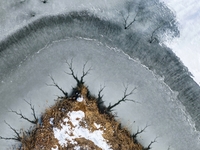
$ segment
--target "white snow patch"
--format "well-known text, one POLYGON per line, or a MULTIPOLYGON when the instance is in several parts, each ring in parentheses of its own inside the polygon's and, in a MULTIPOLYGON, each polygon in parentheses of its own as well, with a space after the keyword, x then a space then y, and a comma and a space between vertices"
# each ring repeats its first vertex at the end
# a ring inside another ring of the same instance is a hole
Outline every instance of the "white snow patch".
MULTIPOLYGON (((110 150, 111 150, 110 146, 108 145, 106 141, 103 137, 103 135, 102 137, 103 131, 99 130, 96 130, 92 132, 86 128, 85 128, 82 126, 80 124, 81 121, 85 123, 86 125, 86 122, 82 119, 85 117, 85 113, 82 111, 73 111, 68 113, 66 118, 63 121, 63 123, 61 123, 61 129, 56 128, 53 128, 55 138, 57 138, 59 142, 59 143, 62 147, 67 146, 67 144, 68 142, 75 145, 78 143, 74 140, 77 138, 84 138, 93 142, 94 144, 103 149, 110 150), (71 123, 72 125, 69 124, 71 123)), ((74 148, 78 149, 78 145, 74 148)), ((99 125, 96 124, 98 128, 99 125)))
POLYGON ((50 118, 50 121, 49 121, 51 125, 55 125, 54 124, 53 122, 54 118, 50 118))
POLYGON ((82 148, 80 146, 76 146, 75 145, 74 150, 80 150, 82 148))
POLYGON ((58 146, 56 144, 56 148, 51 148, 51 150, 58 150, 58 146))
POLYGON ((82 97, 78 97, 77 100, 78 102, 82 102, 83 101, 83 97, 81 96, 82 97))
POLYGON ((95 123, 94 124, 97 129, 98 129, 102 126, 95 123))

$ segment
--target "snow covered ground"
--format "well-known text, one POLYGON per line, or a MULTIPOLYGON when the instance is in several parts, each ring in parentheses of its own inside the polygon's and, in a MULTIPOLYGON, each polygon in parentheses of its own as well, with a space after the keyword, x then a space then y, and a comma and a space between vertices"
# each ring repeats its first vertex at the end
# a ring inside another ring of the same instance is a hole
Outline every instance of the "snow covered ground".
POLYGON ((188 68, 191 73, 193 74, 195 82, 196 81, 200 86, 200 1, 198 0, 189 0, 191 1, 185 0, 161 0, 163 1, 176 13, 178 22, 179 22, 180 26, 179 25, 180 33, 180 38, 177 39, 172 42, 167 44, 176 54, 181 60, 188 68))
MULTIPOLYGON (((0 105, 1 111, 0 117, 1 119, 1 126, 0 133, 6 136, 12 134, 2 121, 8 120, 18 128, 22 127, 26 128, 28 124, 16 123, 19 119, 7 113, 7 108, 21 109, 25 112, 31 112, 23 104, 22 98, 31 99, 38 108, 38 113, 46 107, 52 104, 56 96, 61 94, 57 91, 45 85, 50 82, 48 75, 52 74, 61 86, 66 87, 68 91, 75 82, 68 80, 66 83, 66 76, 63 72, 67 68, 64 64, 64 60, 74 57, 78 60, 75 64, 77 70, 80 70, 78 63, 90 60, 91 64, 96 68, 89 79, 88 85, 94 88, 92 92, 97 94, 98 88, 101 84, 105 83, 106 87, 112 87, 112 89, 105 90, 105 98, 112 102, 122 95, 124 89, 120 85, 127 82, 131 85, 138 88, 132 99, 140 100, 143 105, 122 105, 117 111, 120 119, 134 131, 139 127, 143 127, 147 122, 151 125, 147 131, 140 138, 141 143, 146 145, 157 136, 160 137, 154 147, 155 150, 166 149, 170 146, 170 150, 179 150, 198 149, 199 145, 199 134, 193 129, 194 125, 190 120, 182 105, 176 101, 176 93, 172 92, 163 82, 163 80, 156 76, 150 71, 140 64, 130 59, 122 53, 113 51, 117 49, 107 47, 93 40, 76 38, 72 39, 69 38, 62 41, 56 41, 46 45, 36 53, 24 60, 13 74, 1 81, 0 87, 0 92, 2 100, 0 105), (130 118, 130 114, 135 114, 135 116, 130 118), (114 93, 112 96, 110 93, 114 93)), ((86 9, 101 16, 111 18, 116 18, 116 11, 124 1, 114 0, 94 1, 86 0, 82 1, 78 0, 75 1, 65 0, 56 1, 50 0, 44 5, 41 1, 29 0, 17 0, 7 1, 0 1, 0 39, 2 40, 8 35, 14 32, 22 26, 45 15, 53 14, 57 14, 74 10, 82 10, 86 9)), ((181 34, 180 38, 175 40, 170 43, 167 43, 180 58, 189 69, 194 76, 195 82, 200 83, 200 50, 198 50, 200 37, 198 25, 200 20, 199 13, 200 5, 198 1, 173 0, 164 0, 170 7, 176 11, 180 27, 181 34)), ((0 141, 1 148, 5 148, 8 143, 0 141)), ((33 40, 33 37, 27 37, 33 40)), ((22 44, 27 42, 23 40, 22 44)), ((41 36, 39 39, 43 41, 41 36)), ((26 44, 31 46, 31 43, 26 44)))
MULTIPOLYGON (((92 132, 87 128, 87 123, 82 119, 85 117, 85 113, 84 112, 79 110, 80 111, 75 111, 69 112, 67 113, 67 117, 64 119, 62 124, 61 125, 62 128, 61 129, 54 127, 53 128, 55 138, 60 142, 58 142, 62 147, 66 146, 67 148, 67 144, 68 142, 72 144, 77 144, 77 142, 73 139, 80 138, 84 138, 88 140, 93 142, 96 145, 102 149, 109 150, 111 150, 110 146, 108 144, 104 138, 103 135, 104 131, 100 129, 98 129, 102 126, 95 123, 94 125, 96 126, 97 130, 96 130, 92 132), (86 127, 81 126, 79 122, 83 122, 83 120, 86 127), (72 123, 72 127, 69 123, 67 122, 71 122, 72 123), (67 142, 66 140, 67 138, 67 142)), ((79 150, 80 148, 81 147, 77 146, 73 149, 79 150)), ((56 150, 54 149, 52 148, 52 150, 56 150)), ((58 147, 57 144, 56 147, 58 147)), ((51 124, 53 125, 52 122, 51 124)))

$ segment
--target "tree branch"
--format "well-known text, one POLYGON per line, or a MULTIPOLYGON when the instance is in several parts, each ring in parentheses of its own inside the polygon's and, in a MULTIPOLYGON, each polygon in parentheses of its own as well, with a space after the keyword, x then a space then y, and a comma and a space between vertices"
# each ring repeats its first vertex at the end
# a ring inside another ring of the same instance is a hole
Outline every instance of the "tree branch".
POLYGON ((15 135, 16 134, 13 138, 9 138, 0 136, 0 139, 9 140, 13 140, 21 142, 22 140, 22 138, 18 132, 9 124, 5 121, 4 121, 9 127, 13 132, 14 130, 15 135))
POLYGON ((132 137, 134 139, 136 139, 138 135, 145 131, 147 127, 151 126, 150 125, 146 125, 143 129, 139 130, 138 128, 137 131, 134 135, 133 133, 132 137))
POLYGON ((152 43, 153 43, 153 42, 156 38, 155 37, 155 33, 164 25, 162 24, 160 25, 156 28, 154 29, 151 35, 149 42, 152 43))
POLYGON ((149 42, 152 43, 154 43, 152 42, 156 39, 155 36, 156 32, 163 27, 169 22, 170 23, 174 21, 174 19, 172 19, 168 21, 164 20, 162 20, 160 24, 154 29, 151 35, 149 42))
POLYGON ((105 111, 106 107, 102 104, 105 102, 102 100, 103 96, 102 94, 101 94, 105 87, 105 86, 101 88, 98 93, 97 104, 98 107, 102 113, 105 111))
POLYGON ((49 86, 55 86, 56 87, 64 94, 65 98, 68 98, 68 93, 63 90, 55 81, 52 76, 49 75, 49 76, 51 79, 53 83, 54 84, 46 84, 49 86))
POLYGON ((13 110, 10 110, 10 112, 14 113, 19 116, 23 119, 26 120, 31 123, 36 124, 36 121, 33 121, 24 116, 21 112, 22 111, 18 112, 13 110))
POLYGON ((121 15, 124 21, 124 25, 123 23, 124 27, 124 29, 127 29, 127 21, 130 15, 129 16, 129 11, 127 16, 126 19, 123 13, 124 12, 120 12, 121 15))
POLYGON ((142 10, 140 7, 141 4, 139 3, 134 3, 134 4, 131 2, 127 2, 125 8, 127 10, 127 14, 126 18, 123 12, 120 12, 121 15, 124 21, 124 25, 123 23, 124 27, 124 29, 126 29, 130 28, 131 25, 136 21, 137 21, 136 18, 137 18, 139 14, 142 10), (132 10, 133 12, 133 7, 135 7, 132 5, 135 5, 139 8, 135 10, 134 11, 136 13, 133 19, 128 19, 130 18, 130 14, 132 10), (129 20, 131 21, 128 21, 129 20))
POLYGON ((101 104, 104 102, 102 101, 103 95, 101 94, 105 87, 106 86, 103 87, 99 90, 98 95, 97 101, 100 105, 101 104))
POLYGON ((152 147, 151 148, 152 144, 155 144, 153 143, 158 142, 156 141, 157 137, 153 140, 155 141, 151 141, 149 145, 145 148, 142 150, 150 150, 152 147))
POLYGON ((38 117, 36 115, 34 107, 31 103, 32 102, 29 102, 24 99, 25 102, 30 105, 32 112, 33 118, 34 116, 35 121, 33 121, 36 125, 38 122, 38 117))
POLYGON ((134 18, 125 28, 126 29, 128 29, 136 20, 137 22, 136 18, 139 12, 138 10, 134 18))
POLYGON ((65 72, 69 75, 73 75, 71 76, 76 80, 77 84, 81 82, 79 80, 77 76, 77 75, 74 74, 73 65, 73 60, 72 58, 70 64, 67 60, 66 62, 71 72, 72 73, 69 73, 65 72))
POLYGON ((122 102, 130 101, 135 102, 136 102, 136 101, 128 99, 126 98, 129 96, 133 94, 134 90, 136 90, 136 89, 135 87, 132 91, 131 89, 131 92, 127 93, 128 87, 125 87, 124 96, 123 95, 122 99, 119 100, 119 101, 112 105, 110 103, 108 107, 107 106, 107 111, 110 112, 111 112, 113 108, 120 104, 122 102))
POLYGON ((11 109, 10 112, 14 113, 19 116, 23 119, 28 121, 29 122, 33 124, 37 124, 38 122, 38 118, 36 116, 34 106, 30 103, 28 101, 24 100, 26 103, 30 105, 32 112, 33 118, 34 116, 34 120, 31 120, 23 115, 20 110, 20 112, 15 111, 11 109))
POLYGON ((87 60, 86 62, 83 66, 82 72, 81 81, 80 80, 81 84, 84 84, 84 81, 83 80, 85 76, 89 74, 89 73, 92 69, 92 67, 91 67, 87 70, 85 72, 85 68, 88 62, 87 60))
POLYGON ((20 142, 18 138, 9 138, 0 136, 0 139, 7 140, 12 140, 19 141, 20 142))
POLYGON ((76 76, 78 75, 75 75, 73 67, 73 60, 72 58, 70 64, 67 60, 66 62, 69 67, 71 73, 69 73, 65 72, 69 75, 73 75, 71 76, 76 80, 77 84, 78 87, 79 85, 79 87, 84 84, 84 77, 90 73, 88 72, 92 70, 91 66, 88 70, 85 71, 85 67, 86 67, 88 61, 83 65, 82 74, 81 78, 80 79, 76 76))

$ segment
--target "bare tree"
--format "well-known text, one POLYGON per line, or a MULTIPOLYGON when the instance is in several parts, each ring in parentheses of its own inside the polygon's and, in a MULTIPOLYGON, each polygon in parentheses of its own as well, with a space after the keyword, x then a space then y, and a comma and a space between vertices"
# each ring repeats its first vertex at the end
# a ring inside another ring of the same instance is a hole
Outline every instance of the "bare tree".
POLYGON ((70 71, 70 73, 65 72, 69 75, 73 75, 71 76, 76 80, 77 84, 78 87, 82 86, 84 83, 84 77, 89 74, 89 73, 92 69, 92 67, 88 68, 90 69, 85 70, 86 68, 86 64, 87 66, 88 60, 83 66, 82 73, 82 77, 81 75, 80 79, 76 76, 78 75, 75 75, 73 67, 73 60, 72 58, 70 64, 67 60, 66 62, 69 67, 70 71))
POLYGON ((98 93, 97 101, 97 105, 100 110, 101 113, 104 113, 106 109, 106 106, 104 104, 102 92, 104 90, 105 86, 101 87, 98 93))
POLYGON ((110 103, 106 110, 108 111, 106 112, 111 112, 113 109, 115 107, 121 103, 122 102, 130 101, 135 102, 137 101, 129 99, 128 98, 129 96, 133 94, 133 93, 136 89, 137 88, 132 89, 129 93, 127 93, 128 87, 125 87, 124 96, 123 95, 122 99, 118 100, 119 101, 112 105, 110 103))
POLYGON ((125 14, 125 13, 121 11, 120 13, 123 19, 124 23, 123 22, 124 29, 128 29, 136 20, 137 17, 139 13, 139 11, 137 11, 134 17, 130 19, 130 13, 131 9, 129 8, 132 7, 128 5, 127 10, 127 14, 125 14))
POLYGON ((157 27, 153 30, 153 31, 150 37, 149 42, 149 43, 153 43, 154 41, 158 41, 158 38, 156 38, 156 34, 158 30, 163 26, 161 25, 157 27))
POLYGON ((169 39, 170 38, 179 37, 180 35, 179 29, 178 28, 178 24, 176 20, 176 16, 174 12, 169 9, 165 4, 161 2, 156 2, 155 0, 154 4, 151 9, 153 15, 151 18, 151 26, 149 29, 149 30, 153 29, 152 30, 150 34, 150 37, 149 42, 152 43, 155 41, 159 41, 161 42, 162 40, 165 41, 164 36, 166 33, 169 39))
POLYGON ((120 12, 121 17, 122 15, 124 29, 127 29, 131 27, 135 22, 139 23, 139 26, 144 24, 144 29, 141 34, 146 33, 144 34, 150 35, 150 38, 148 39, 149 43, 152 43, 156 41, 159 42, 163 42, 166 40, 170 40, 174 38, 175 37, 179 37, 180 33, 178 27, 178 22, 177 24, 175 13, 168 8, 163 2, 159 2, 158 0, 130 0, 126 2, 125 3, 124 8, 120 12))
MULTIPOLYGON (((0 139, 5 140, 13 140, 17 141, 21 143, 24 142, 26 141, 26 137, 33 133, 35 133, 36 129, 37 131, 37 126, 33 126, 36 128, 33 130, 23 131, 21 128, 20 131, 18 131, 15 129, 9 124, 5 121, 4 120, 5 124, 7 124, 12 131, 14 131, 15 135, 12 137, 6 137, 0 136, 0 139)), ((24 116, 21 111, 19 112, 12 110, 9 111, 13 113, 14 113, 19 116, 23 119, 35 125, 39 124, 38 123, 38 119, 36 115, 34 107, 31 103, 32 102, 29 102, 25 100, 24 101, 28 104, 29 104, 30 107, 32 111, 32 116, 33 114, 34 119, 32 120, 27 117, 24 116)), ((18 148, 19 149, 21 149, 21 144, 20 145, 18 148)))
POLYGON ((130 1, 129 1, 125 3, 125 9, 124 11, 120 11, 120 13, 123 19, 123 23, 124 29, 126 29, 130 28, 130 27, 134 22, 139 21, 141 16, 143 15, 144 11, 144 7, 142 2, 130 1))
POLYGON ((38 122, 38 118, 36 116, 35 110, 33 105, 29 102, 25 100, 24 101, 28 104, 29 104, 32 111, 32 114, 34 118, 34 120, 31 120, 23 115, 20 109, 20 112, 15 111, 11 109, 10 112, 14 113, 19 116, 23 119, 33 124, 37 124, 38 122))
POLYGON ((55 86, 56 87, 64 94, 65 98, 68 98, 68 93, 63 90, 55 81, 52 76, 49 76, 51 79, 53 83, 54 84, 46 84, 49 86, 55 86))
POLYGON ((0 136, 0 139, 7 140, 14 140, 20 142, 22 141, 22 137, 19 132, 15 129, 9 124, 5 121, 4 121, 9 127, 13 132, 14 130, 15 136, 13 137, 4 137, 0 136))
POLYGON ((181 34, 180 33, 178 29, 176 20, 173 18, 170 20, 163 20, 167 18, 162 18, 164 19, 160 19, 160 20, 157 24, 156 26, 158 26, 154 28, 151 34, 149 41, 149 43, 153 43, 155 41, 161 41, 161 38, 164 37, 164 34, 167 33, 168 30, 168 37, 172 36, 170 37, 172 38, 177 37, 181 34))
POLYGON ((153 144, 158 141, 155 140, 157 140, 157 136, 153 141, 151 141, 149 145, 145 148, 142 149, 145 150, 150 150, 152 148, 152 144, 153 144))
POLYGON ((97 99, 98 103, 100 103, 101 105, 102 101, 103 95, 101 94, 105 87, 106 86, 102 87, 101 87, 98 93, 98 98, 97 99))
MULTIPOLYGON (((86 71, 86 66, 88 62, 87 60, 86 62, 83 66, 82 73, 82 77, 81 75, 80 80, 77 75, 76 76, 74 71, 73 64, 73 60, 72 58, 70 62, 66 61, 67 65, 68 65, 70 72, 71 73, 65 72, 65 73, 72 76, 75 80, 77 82, 77 86, 80 87, 84 84, 84 77, 89 74, 89 73, 92 69, 91 67, 87 70, 86 71)), ((54 84, 46 84, 49 86, 55 86, 57 88, 64 94, 65 98, 68 98, 69 95, 68 92, 64 91, 55 81, 53 77, 49 75, 49 76, 51 79, 53 83, 54 84)))
POLYGON ((146 125, 143 129, 139 130, 139 128, 138 128, 136 133, 132 134, 132 138, 136 140, 136 141, 137 144, 137 140, 136 139, 139 134, 143 133, 146 129, 146 128, 150 126, 148 125, 146 125))

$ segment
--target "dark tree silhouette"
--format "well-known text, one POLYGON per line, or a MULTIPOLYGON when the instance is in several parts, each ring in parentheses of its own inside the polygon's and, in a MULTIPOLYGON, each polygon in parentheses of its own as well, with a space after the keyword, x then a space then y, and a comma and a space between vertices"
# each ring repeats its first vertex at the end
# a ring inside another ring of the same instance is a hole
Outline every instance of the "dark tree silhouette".
POLYGON ((153 0, 151 1, 153 2, 150 10, 152 15, 150 18, 151 25, 149 29, 151 33, 150 36, 149 42, 152 43, 155 41, 157 41, 162 42, 166 40, 163 38, 166 33, 169 39, 170 36, 170 38, 179 37, 180 35, 180 33, 178 27, 178 22, 176 21, 176 17, 175 13, 166 6, 165 3, 153 0))
POLYGON ((106 106, 104 104, 102 92, 104 90, 105 86, 103 87, 101 87, 98 93, 97 101, 97 105, 100 110, 100 113, 105 113, 106 110, 106 106))
POLYGON ((159 2, 158 0, 130 0, 126 2, 125 2, 123 10, 120 11, 120 15, 122 16, 124 29, 127 29, 131 27, 135 22, 140 23, 136 25, 138 26, 136 27, 143 26, 143 31, 140 33, 145 35, 146 34, 149 38, 148 40, 150 44, 156 41, 159 42, 163 42, 166 40, 172 39, 175 37, 179 37, 180 33, 178 28, 178 24, 176 20, 176 16, 174 12, 169 9, 163 2, 159 2))
POLYGON ((149 145, 145 148, 142 149, 145 150, 150 150, 152 148, 152 144, 155 144, 153 143, 158 142, 156 141, 157 137, 152 141, 151 141, 149 145))
POLYGON ((65 98, 68 98, 68 93, 66 92, 57 84, 52 76, 49 76, 51 79, 53 83, 54 84, 46 84, 49 86, 55 86, 56 87, 64 94, 65 98))
POLYGON ((137 138, 137 136, 145 131, 148 126, 149 128, 149 125, 146 125, 143 129, 139 130, 139 128, 138 128, 136 133, 132 134, 132 137, 135 141, 135 143, 138 143, 137 138))
MULTIPOLYGON (((23 119, 35 125, 36 129, 35 127, 35 130, 32 131, 31 129, 31 131, 27 130, 28 131, 23 131, 22 129, 19 131, 18 131, 15 129, 9 124, 5 121, 4 121, 15 134, 13 137, 6 137, 0 136, 0 139, 7 140, 14 140, 22 143, 22 141, 25 142, 26 140, 26 136, 32 134, 36 132, 33 132, 37 130, 37 126, 39 122, 38 123, 38 118, 36 116, 35 110, 33 104, 32 106, 31 102, 29 102, 25 100, 24 101, 28 104, 29 104, 30 107, 32 111, 32 116, 33 114, 34 119, 32 120, 24 116, 21 111, 19 112, 12 110, 9 111, 13 113, 14 113, 19 116, 23 119)), ((19 145, 18 149, 21 149, 21 145, 19 145)))
POLYGON ((123 23, 124 29, 127 29, 131 27, 131 25, 137 21, 141 21, 141 16, 145 17, 146 16, 145 13, 144 8, 145 8, 143 4, 145 3, 133 1, 129 1, 125 3, 125 10, 121 11, 120 12, 121 15, 123 19, 123 23))
POLYGON ((13 137, 8 138, 10 137, 4 137, 0 136, 0 139, 7 140, 14 140, 20 142, 22 141, 22 136, 20 134, 20 132, 19 132, 15 129, 9 124, 5 121, 4 121, 9 127, 13 132, 14 130, 15 136, 13 137))
POLYGON ((149 43, 152 43, 156 41, 158 42, 159 41, 165 41, 164 36, 164 34, 167 34, 168 38, 172 38, 171 39, 175 37, 179 37, 180 35, 180 33, 178 29, 178 24, 174 17, 173 19, 172 17, 170 18, 160 18, 159 23, 158 21, 156 25, 155 23, 155 26, 150 36, 149 43), (164 20, 165 19, 167 20, 164 20))
POLYGON ((32 114, 34 118, 34 120, 31 120, 23 115, 20 109, 20 112, 15 111, 11 109, 10 112, 14 113, 19 116, 23 119, 33 124, 37 124, 38 122, 38 118, 36 116, 34 106, 31 104, 32 103, 25 100, 24 101, 28 104, 29 104, 32 111, 32 114))
POLYGON ((76 81, 77 82, 77 86, 80 87, 84 84, 84 77, 89 74, 89 73, 92 69, 92 67, 88 68, 90 69, 85 70, 86 68, 86 66, 88 62, 87 60, 86 62, 83 66, 82 73, 82 77, 81 75, 80 79, 76 76, 78 75, 75 75, 73 67, 73 60, 72 58, 70 64, 67 60, 66 62, 69 67, 70 71, 70 73, 65 72, 67 73, 67 74, 72 76, 76 81))
POLYGON ((129 93, 127 93, 128 87, 125 87, 124 96, 123 95, 122 99, 118 100, 115 104, 111 105, 110 103, 106 110, 108 112, 114 111, 113 110, 113 108, 120 104, 122 102, 130 101, 135 102, 137 101, 129 99, 128 98, 129 96, 133 94, 133 93, 136 89, 137 88, 132 89, 129 93))

